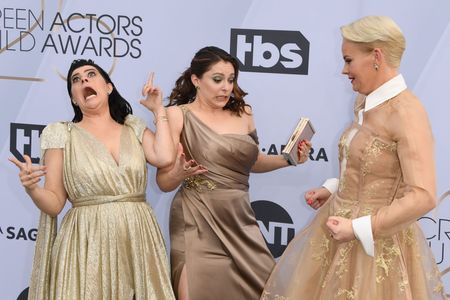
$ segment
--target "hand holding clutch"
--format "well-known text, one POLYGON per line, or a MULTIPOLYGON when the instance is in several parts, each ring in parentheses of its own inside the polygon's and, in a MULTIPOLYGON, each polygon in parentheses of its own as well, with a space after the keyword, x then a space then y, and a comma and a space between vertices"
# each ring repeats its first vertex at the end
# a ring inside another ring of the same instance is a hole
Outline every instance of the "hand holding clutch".
POLYGON ((312 146, 311 142, 307 140, 301 140, 298 144, 297 150, 298 164, 301 164, 307 161, 309 156, 310 150, 312 146))
POLYGON ((289 164, 296 165, 300 162, 306 161, 307 157, 299 157, 299 152, 302 153, 302 151, 298 151, 300 147, 303 151, 301 141, 308 141, 304 143, 305 148, 309 149, 312 146, 309 142, 315 133, 315 130, 311 123, 309 118, 302 117, 298 122, 296 127, 292 133, 285 147, 282 151, 282 154, 289 164))

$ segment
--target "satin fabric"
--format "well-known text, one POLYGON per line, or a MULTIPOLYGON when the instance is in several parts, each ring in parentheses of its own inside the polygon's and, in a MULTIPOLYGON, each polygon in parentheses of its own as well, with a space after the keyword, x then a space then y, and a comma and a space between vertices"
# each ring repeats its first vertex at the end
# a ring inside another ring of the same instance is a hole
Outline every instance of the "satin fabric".
POLYGON ((363 106, 364 97, 358 97, 355 106, 355 122, 343 133, 339 145, 339 159, 346 162, 339 181, 339 188, 318 212, 312 223, 296 235, 282 256, 266 284, 262 299, 381 299, 409 300, 414 299, 445 299, 442 281, 432 253, 416 220, 423 212, 427 202, 435 200, 435 165, 433 153, 433 140, 430 126, 426 113, 418 99, 410 91, 406 90, 391 99, 364 113, 362 126, 358 124, 358 113, 363 106), (375 257, 368 256, 359 241, 341 242, 334 240, 325 224, 329 216, 339 216, 352 219, 367 215, 372 215, 375 252, 375 257), (349 144, 345 141, 354 134, 349 144))
POLYGON ((187 160, 193 158, 208 169, 207 173, 186 179, 174 198, 172 205, 170 219, 172 279, 176 291, 182 270, 185 265, 190 299, 200 300, 205 299, 223 299, 244 300, 259 299, 265 282, 273 267, 274 261, 267 247, 257 224, 254 213, 249 203, 248 184, 249 172, 256 160, 259 152, 256 141, 256 131, 248 135, 228 134, 218 134, 203 123, 185 106, 181 106, 184 118, 181 140, 187 160))
POLYGON ((41 213, 29 294, 29 299, 37 300, 50 299, 174 299, 172 291, 164 241, 155 218, 151 209, 144 199, 147 181, 147 166, 141 143, 145 125, 143 121, 129 114, 126 119, 121 133, 119 162, 116 162, 103 144, 87 131, 73 123, 55 123, 47 126, 41 136, 42 158, 47 149, 62 148, 64 155, 63 178, 65 188, 72 206, 65 215, 57 231, 57 219, 41 213))

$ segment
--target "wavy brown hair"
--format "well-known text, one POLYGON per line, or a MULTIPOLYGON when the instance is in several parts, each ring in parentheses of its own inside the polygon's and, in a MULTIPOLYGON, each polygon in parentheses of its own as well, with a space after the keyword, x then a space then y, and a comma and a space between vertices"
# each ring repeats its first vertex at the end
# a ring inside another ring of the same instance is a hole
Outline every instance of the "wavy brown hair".
POLYGON ((227 103, 223 109, 225 110, 229 110, 239 116, 243 113, 246 112, 245 107, 249 105, 244 102, 244 97, 248 94, 240 88, 237 82, 239 70, 238 62, 235 58, 225 51, 217 47, 209 46, 201 49, 197 52, 192 60, 189 68, 185 70, 181 76, 176 80, 175 85, 169 97, 169 102, 168 106, 179 105, 190 103, 194 101, 196 96, 196 89, 191 80, 193 74, 202 79, 203 74, 210 70, 213 65, 221 61, 227 62, 231 63, 234 69, 235 76, 233 82, 233 90, 227 103))

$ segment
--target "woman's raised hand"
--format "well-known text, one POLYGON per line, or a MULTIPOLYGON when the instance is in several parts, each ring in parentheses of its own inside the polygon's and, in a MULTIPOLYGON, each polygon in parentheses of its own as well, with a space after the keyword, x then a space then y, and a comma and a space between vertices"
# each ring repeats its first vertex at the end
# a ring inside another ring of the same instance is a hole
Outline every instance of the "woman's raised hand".
POLYGON ((178 144, 178 150, 176 159, 175 164, 173 169, 176 175, 175 176, 182 179, 183 180, 188 177, 201 174, 206 172, 208 171, 204 166, 197 164, 197 162, 196 161, 192 159, 186 162, 186 158, 181 144, 182 143, 178 144))
POLYGON ((142 95, 146 98, 141 100, 140 99, 140 103, 146 107, 148 109, 153 112, 155 112, 160 108, 163 106, 162 103, 162 92, 159 87, 154 86, 153 83, 154 76, 154 72, 151 72, 149 78, 146 83, 143 87, 142 91, 142 95))
POLYGON ((22 184, 26 190, 30 191, 38 187, 38 183, 42 176, 46 175, 46 167, 39 165, 32 165, 31 159, 28 155, 24 155, 25 162, 23 163, 16 159, 15 157, 9 158, 9 160, 16 165, 19 169, 19 177, 22 184))

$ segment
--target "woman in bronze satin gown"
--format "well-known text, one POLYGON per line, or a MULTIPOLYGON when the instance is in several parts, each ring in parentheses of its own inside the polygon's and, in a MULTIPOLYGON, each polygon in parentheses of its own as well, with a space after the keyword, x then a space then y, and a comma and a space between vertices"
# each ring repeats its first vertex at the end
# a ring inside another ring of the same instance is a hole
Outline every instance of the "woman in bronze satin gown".
MULTIPOLYGON (((234 58, 218 47, 205 47, 197 52, 189 67, 177 81, 170 97, 168 112, 174 143, 180 143, 177 159, 172 167, 158 169, 157 180, 161 190, 170 191, 182 184, 173 200, 170 217, 172 281, 178 299, 187 300, 217 299, 250 300, 259 298, 264 284, 274 266, 274 260, 265 243, 250 205, 248 191, 249 172, 266 172, 289 165, 281 156, 268 156, 259 152, 257 138, 250 107, 244 101, 245 92, 237 85, 238 63, 234 58)), ((310 143, 306 142, 299 146, 300 162, 306 161, 310 143)))
POLYGON ((175 158, 176 150, 172 141, 160 90, 152 85, 153 74, 144 88, 142 104, 154 113, 157 128, 155 134, 148 129, 142 120, 132 115, 132 110, 128 102, 118 93, 108 74, 91 60, 77 60, 72 63, 67 76, 67 86, 75 114, 73 121, 54 123, 47 126, 41 136, 42 166, 33 166, 29 157, 25 156, 25 163, 11 159, 20 169, 19 176, 26 191, 41 211, 32 275, 28 298, 33 300, 52 299, 174 299, 165 247, 157 222, 145 198, 147 179, 147 162, 157 167, 162 167, 172 164, 175 158), (73 204, 64 217, 58 231, 56 217, 64 207, 67 198, 73 204), (36 183, 45 175, 45 183, 43 188, 36 183))
POLYGON ((342 50, 344 62, 343 74, 349 77, 354 91, 359 93, 354 107, 355 121, 343 134, 339 144, 340 178, 334 181, 329 180, 321 187, 307 192, 304 199, 315 209, 320 208, 314 220, 290 242, 266 284, 262 299, 381 299, 409 300, 416 299, 446 299, 440 274, 431 251, 416 220, 436 206, 435 169, 432 132, 426 113, 418 98, 410 91, 398 69, 405 46, 405 40, 399 27, 388 17, 368 16, 341 28, 343 37, 342 50))

